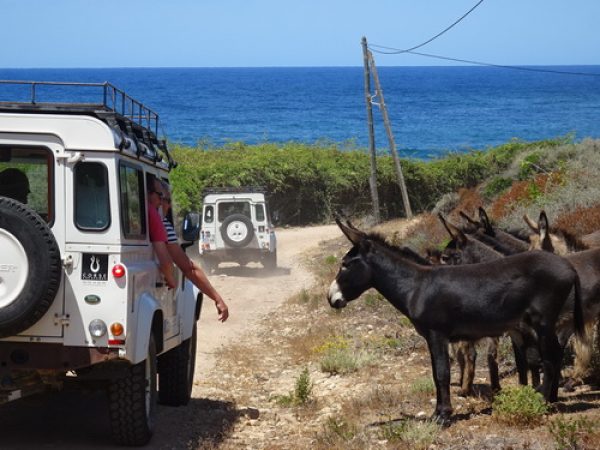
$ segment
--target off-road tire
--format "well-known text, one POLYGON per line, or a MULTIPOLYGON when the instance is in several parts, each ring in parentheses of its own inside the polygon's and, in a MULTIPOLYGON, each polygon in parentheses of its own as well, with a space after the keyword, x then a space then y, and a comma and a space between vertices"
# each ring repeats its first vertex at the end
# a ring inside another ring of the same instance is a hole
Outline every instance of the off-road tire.
POLYGON ((220 229, 223 240, 228 246, 239 248, 247 246, 252 240, 254 236, 254 228, 251 219, 242 214, 232 214, 225 219, 222 224, 220 229), (237 228, 242 232, 246 232, 245 236, 241 239, 237 240, 235 236, 230 236, 231 231, 237 228))
MULTIPOLYGON (((15 335, 27 329, 36 323, 49 309, 56 295, 61 282, 62 266, 60 251, 52 233, 43 219, 34 211, 25 205, 10 198, 0 197, 0 247, 5 251, 9 246, 17 249, 20 243, 21 248, 15 251, 23 254, 23 259, 27 259, 28 266, 25 283, 21 288, 17 287, 16 292, 8 293, 4 299, 9 302, 4 305, 0 297, 0 338, 15 335), (10 295, 15 297, 12 301, 8 301, 10 295)), ((7 265, 14 264, 18 267, 18 262, 12 261, 6 261, 7 265)), ((6 262, 0 256, 0 263, 6 262)))
POLYGON ((158 362, 159 384, 159 403, 170 406, 178 406, 187 405, 191 397, 193 382, 195 365, 196 347, 196 324, 194 321, 192 336, 188 339, 159 357, 158 362))
POLYGON ((146 444, 150 439, 153 433, 157 391, 157 377, 156 348, 153 336, 151 336, 148 349, 148 355, 146 360, 130 367, 126 376, 111 381, 108 388, 109 400, 109 412, 112 436, 117 444, 129 446, 140 446, 146 444))

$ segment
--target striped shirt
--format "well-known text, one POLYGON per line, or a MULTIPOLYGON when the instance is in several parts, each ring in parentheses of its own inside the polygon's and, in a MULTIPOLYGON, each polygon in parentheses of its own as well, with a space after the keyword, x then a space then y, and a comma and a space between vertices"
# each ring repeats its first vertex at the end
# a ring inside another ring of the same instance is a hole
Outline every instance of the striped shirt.
POLYGON ((172 243, 178 243, 178 238, 175 231, 173 226, 170 221, 166 218, 162 218, 165 229, 167 233, 167 241, 169 244, 172 243))

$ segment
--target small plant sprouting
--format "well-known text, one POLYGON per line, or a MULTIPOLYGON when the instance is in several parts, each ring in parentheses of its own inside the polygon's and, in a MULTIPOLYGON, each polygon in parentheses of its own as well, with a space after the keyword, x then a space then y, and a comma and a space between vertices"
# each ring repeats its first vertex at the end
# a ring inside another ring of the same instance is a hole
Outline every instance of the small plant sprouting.
POLYGON ((295 390, 285 395, 277 396, 275 400, 279 405, 287 407, 292 406, 304 405, 310 402, 310 398, 312 391, 313 385, 310 378, 308 368, 304 368, 298 377, 295 382, 295 390))
POLYGON ((309 368, 304 368, 299 376, 296 381, 294 395, 297 402, 301 404, 305 404, 309 402, 313 386, 308 369, 309 368))

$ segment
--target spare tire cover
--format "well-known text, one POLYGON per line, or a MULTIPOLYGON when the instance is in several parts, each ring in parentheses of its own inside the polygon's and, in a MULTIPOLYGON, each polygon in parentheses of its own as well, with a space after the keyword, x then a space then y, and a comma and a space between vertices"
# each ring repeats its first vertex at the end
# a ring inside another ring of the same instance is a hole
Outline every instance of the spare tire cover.
POLYGON ((242 214, 232 214, 226 218, 221 226, 221 236, 226 244, 232 247, 244 247, 250 243, 254 235, 254 231, 252 221, 246 216, 242 214))
POLYGON ((52 233, 43 219, 34 211, 25 205, 10 198, 0 197, 0 259, 0 338, 15 335, 25 330, 37 322, 48 310, 57 294, 61 279, 62 269, 60 251, 52 233))

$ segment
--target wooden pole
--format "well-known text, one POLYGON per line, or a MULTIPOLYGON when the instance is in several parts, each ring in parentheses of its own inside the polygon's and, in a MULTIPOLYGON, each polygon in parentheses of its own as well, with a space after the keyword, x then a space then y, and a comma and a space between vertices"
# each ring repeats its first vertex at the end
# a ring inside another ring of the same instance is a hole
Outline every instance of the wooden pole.
POLYGON ((377 189, 376 160, 376 155, 374 131, 372 106, 371 99, 370 71, 369 68, 369 54, 366 37, 363 37, 361 41, 362 45, 364 68, 364 90, 367 112, 367 119, 369 135, 369 147, 371 171, 371 175, 369 181, 371 195, 373 208, 373 215, 375 223, 380 223, 380 214, 379 201, 377 189))
POLYGON ((404 209, 407 218, 412 218, 412 212, 399 158, 397 152, 395 143, 384 99, 383 91, 380 84, 374 59, 370 51, 368 52, 369 64, 371 68, 376 89, 376 95, 380 97, 379 104, 382 114, 391 152, 395 166, 399 186, 401 191, 404 209))

